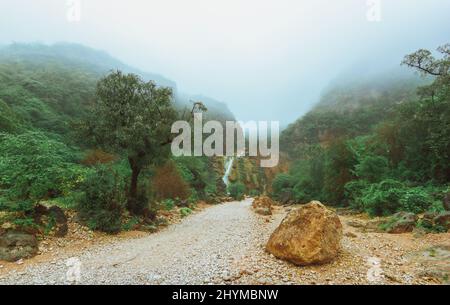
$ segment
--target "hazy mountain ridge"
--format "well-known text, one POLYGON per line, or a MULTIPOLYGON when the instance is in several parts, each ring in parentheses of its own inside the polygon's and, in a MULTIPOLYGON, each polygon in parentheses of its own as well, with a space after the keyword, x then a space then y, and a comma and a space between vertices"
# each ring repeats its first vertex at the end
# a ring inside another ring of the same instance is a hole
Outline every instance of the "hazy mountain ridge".
POLYGON ((129 66, 108 54, 107 52, 90 48, 79 44, 65 43, 59 43, 52 45, 46 45, 38 43, 28 44, 21 44, 15 43, 0 49, 0 60, 26 60, 42 64, 50 62, 61 63, 66 65, 83 66, 99 74, 104 74, 111 70, 121 70, 128 73, 134 73, 139 75, 146 80, 152 80, 162 86, 168 86, 176 89, 176 83, 158 74, 146 72, 140 70, 129 66))
POLYGON ((0 47, 0 64, 25 64, 28 69, 36 69, 44 71, 45 67, 54 66, 60 68, 73 69, 78 72, 85 74, 90 78, 97 79, 101 77, 110 71, 118 69, 126 73, 133 73, 139 75, 145 80, 151 80, 161 86, 170 87, 173 89, 176 104, 180 107, 188 106, 191 100, 202 100, 208 108, 210 113, 208 117, 215 117, 224 118, 228 120, 234 120, 234 116, 228 108, 226 104, 218 101, 212 98, 199 95, 191 95, 184 93, 178 91, 176 82, 156 73, 145 72, 133 67, 129 66, 105 52, 87 47, 79 44, 65 43, 60 43, 52 45, 47 45, 38 43, 28 44, 15 43, 7 46, 0 47))
POLYGON ((395 113, 395 107, 400 104, 418 99, 417 88, 422 85, 429 83, 429 79, 424 79, 415 74, 398 68, 388 72, 349 78, 344 76, 331 83, 324 91, 321 98, 314 108, 283 130, 280 139, 280 147, 292 156, 297 157, 302 154, 303 150, 310 145, 319 144, 326 145, 331 141, 342 136, 352 137, 369 132, 373 127, 395 113))
POLYGON ((387 71, 375 73, 362 74, 354 74, 350 77, 343 75, 339 77, 328 85, 325 89, 318 103, 314 106, 313 111, 320 110, 326 110, 345 111, 372 104, 387 103, 385 104, 399 103, 413 99, 417 97, 416 92, 417 87, 427 84, 432 80, 423 78, 408 70, 399 67, 387 71))

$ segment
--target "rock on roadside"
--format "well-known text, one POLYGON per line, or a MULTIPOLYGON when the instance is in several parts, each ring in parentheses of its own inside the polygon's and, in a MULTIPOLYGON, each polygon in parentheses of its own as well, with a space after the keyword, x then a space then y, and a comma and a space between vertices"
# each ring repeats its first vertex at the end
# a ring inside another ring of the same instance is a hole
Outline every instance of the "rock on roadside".
POLYGON ((318 201, 313 201, 297 209, 292 210, 284 219, 278 228, 272 234, 266 246, 266 250, 278 258, 286 260, 298 265, 305 265, 326 263, 331 261, 337 256, 341 246, 341 240, 343 235, 343 231, 341 223, 337 214, 327 208, 318 201))
POLYGON ((387 226, 387 232, 393 234, 399 234, 403 233, 412 232, 416 226, 416 221, 417 223, 418 218, 414 213, 404 212, 399 212, 390 217, 388 221, 387 226))
POLYGON ((16 261, 23 258, 29 258, 36 255, 38 252, 38 242, 35 236, 33 235, 15 231, 8 231, 0 235, 0 260, 3 260, 11 262, 16 261))
POLYGON ((252 206, 254 210, 257 214, 266 215, 272 215, 272 205, 275 203, 269 197, 265 196, 261 196, 254 199, 252 206))

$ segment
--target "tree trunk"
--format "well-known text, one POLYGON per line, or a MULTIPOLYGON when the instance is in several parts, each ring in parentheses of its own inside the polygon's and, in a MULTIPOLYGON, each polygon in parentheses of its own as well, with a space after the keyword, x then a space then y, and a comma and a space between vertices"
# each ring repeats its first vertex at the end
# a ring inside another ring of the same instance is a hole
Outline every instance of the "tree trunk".
POLYGON ((138 180, 141 169, 137 164, 136 160, 129 158, 129 163, 132 171, 130 185, 127 205, 130 212, 134 213, 138 212, 136 210, 137 206, 136 205, 138 184, 138 180))

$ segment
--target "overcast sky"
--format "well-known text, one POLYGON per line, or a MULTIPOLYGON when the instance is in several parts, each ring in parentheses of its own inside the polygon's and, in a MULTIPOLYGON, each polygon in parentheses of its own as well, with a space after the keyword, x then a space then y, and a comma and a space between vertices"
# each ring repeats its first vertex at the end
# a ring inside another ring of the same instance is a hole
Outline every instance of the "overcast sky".
POLYGON ((207 95, 227 103, 240 120, 279 120, 284 124, 291 122, 307 111, 317 99, 324 87, 341 72, 357 65, 359 73, 367 68, 387 69, 398 65, 405 54, 420 48, 434 48, 450 41, 450 0, 381 0, 381 19, 378 23, 377 6, 368 6, 368 2, 378 2, 374 0, 218 0, 81 0, 81 21, 70 23, 67 17, 69 0, 0 0, 0 45, 12 42, 38 42, 51 43, 64 41, 80 43, 106 51, 128 64, 147 71, 159 73, 177 82, 179 89, 187 93, 207 95))

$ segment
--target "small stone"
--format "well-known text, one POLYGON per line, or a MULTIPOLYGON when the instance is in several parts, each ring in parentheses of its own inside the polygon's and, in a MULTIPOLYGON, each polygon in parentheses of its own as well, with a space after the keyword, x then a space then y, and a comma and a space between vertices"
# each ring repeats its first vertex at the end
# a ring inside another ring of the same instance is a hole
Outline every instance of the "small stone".
POLYGON ((355 238, 358 236, 352 232, 347 232, 344 234, 346 237, 355 238))

